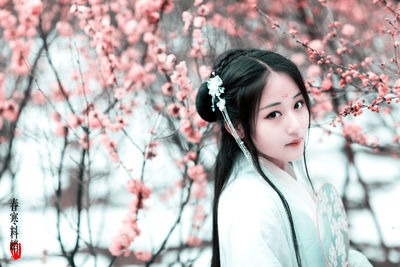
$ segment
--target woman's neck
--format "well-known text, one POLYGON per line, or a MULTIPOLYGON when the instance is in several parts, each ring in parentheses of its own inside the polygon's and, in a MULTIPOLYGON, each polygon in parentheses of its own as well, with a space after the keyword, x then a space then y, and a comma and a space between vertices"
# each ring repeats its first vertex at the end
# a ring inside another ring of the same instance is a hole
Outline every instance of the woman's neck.
POLYGON ((273 164, 280 169, 289 175, 294 179, 297 180, 296 176, 292 167, 289 163, 290 162, 281 162, 268 158, 261 156, 260 155, 260 159, 264 161, 267 161, 273 164))

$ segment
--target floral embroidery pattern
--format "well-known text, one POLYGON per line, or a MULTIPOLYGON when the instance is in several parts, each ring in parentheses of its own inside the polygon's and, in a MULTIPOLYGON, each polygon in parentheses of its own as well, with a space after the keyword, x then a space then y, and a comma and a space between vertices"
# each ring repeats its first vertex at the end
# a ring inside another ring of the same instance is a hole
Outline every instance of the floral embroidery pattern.
POLYGON ((348 224, 345 211, 340 197, 333 185, 329 183, 322 184, 322 186, 317 195, 317 217, 318 233, 325 259, 330 267, 348 266, 349 243, 348 230, 348 224))

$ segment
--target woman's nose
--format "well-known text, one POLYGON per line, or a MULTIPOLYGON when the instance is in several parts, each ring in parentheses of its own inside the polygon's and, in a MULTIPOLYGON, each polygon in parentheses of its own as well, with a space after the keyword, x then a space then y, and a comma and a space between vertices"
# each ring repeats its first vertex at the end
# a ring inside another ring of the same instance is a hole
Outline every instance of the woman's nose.
POLYGON ((288 134, 291 135, 298 134, 298 133, 300 126, 300 121, 298 115, 294 112, 288 112, 287 114, 286 127, 288 134))

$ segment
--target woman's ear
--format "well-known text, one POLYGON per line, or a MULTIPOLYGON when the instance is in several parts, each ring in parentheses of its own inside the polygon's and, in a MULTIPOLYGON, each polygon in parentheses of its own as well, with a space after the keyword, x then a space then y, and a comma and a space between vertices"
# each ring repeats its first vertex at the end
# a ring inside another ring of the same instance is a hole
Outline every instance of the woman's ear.
MULTIPOLYGON (((237 128, 236 126, 235 128, 238 135, 240 139, 243 139, 244 137, 244 132, 243 128, 241 124, 238 124, 237 128)), ((224 121, 224 125, 226 130, 233 136, 233 135, 226 122, 227 121, 224 121)))

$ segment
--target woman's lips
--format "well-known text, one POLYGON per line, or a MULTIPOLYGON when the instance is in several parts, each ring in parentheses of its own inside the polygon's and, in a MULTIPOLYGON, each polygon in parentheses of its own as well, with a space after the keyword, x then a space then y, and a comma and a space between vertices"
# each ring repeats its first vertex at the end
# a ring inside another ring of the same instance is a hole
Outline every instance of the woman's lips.
POLYGON ((286 145, 289 146, 293 146, 293 147, 297 146, 301 143, 301 139, 297 139, 299 140, 296 140, 286 145))

